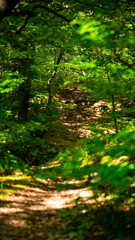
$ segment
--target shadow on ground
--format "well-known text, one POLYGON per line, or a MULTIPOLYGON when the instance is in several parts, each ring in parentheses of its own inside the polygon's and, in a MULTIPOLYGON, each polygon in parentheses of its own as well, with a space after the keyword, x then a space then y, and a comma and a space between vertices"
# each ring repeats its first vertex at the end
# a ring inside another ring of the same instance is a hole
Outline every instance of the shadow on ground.
POLYGON ((133 240, 133 210, 125 208, 125 210, 107 201, 96 202, 95 200, 87 200, 93 196, 93 192, 85 188, 78 187, 78 183, 73 183, 65 186, 65 189, 59 190, 56 188, 56 184, 52 181, 33 179, 30 177, 17 176, 19 177, 6 177, 2 179, 0 201, 0 240, 14 240, 18 239, 25 240, 23 239, 32 240, 67 240, 71 239, 82 240, 88 239, 93 240, 93 239, 100 240, 104 239, 109 240, 133 240))

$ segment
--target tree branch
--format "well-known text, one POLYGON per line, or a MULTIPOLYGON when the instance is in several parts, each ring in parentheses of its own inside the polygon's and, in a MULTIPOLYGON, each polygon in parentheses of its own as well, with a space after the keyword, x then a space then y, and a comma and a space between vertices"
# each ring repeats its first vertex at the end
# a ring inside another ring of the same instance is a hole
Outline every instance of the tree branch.
POLYGON ((26 26, 30 17, 32 17, 32 14, 27 16, 26 17, 24 20, 23 24, 18 28, 17 29, 15 32, 16 33, 20 33, 26 26))
POLYGON ((37 5, 35 5, 32 9, 30 13, 29 11, 29 16, 28 14, 24 20, 23 24, 18 28, 17 29, 17 30, 13 32, 18 33, 20 33, 26 26, 28 22, 28 21, 30 18, 31 17, 35 16, 34 11, 34 10, 38 8, 43 9, 51 13, 52 13, 58 17, 64 20, 69 23, 71 20, 68 19, 64 16, 60 14, 54 10, 51 9, 45 6, 43 6, 39 4, 37 5))
POLYGON ((42 9, 44 9, 49 12, 54 14, 56 16, 64 20, 69 23, 71 22, 69 21, 73 21, 68 19, 67 18, 54 10, 42 5, 41 5, 36 6, 42 9))
POLYGON ((16 10, 17 9, 21 6, 25 4, 27 2, 19 2, 15 7, 14 9, 16 10))
POLYGON ((66 51, 66 47, 65 49, 64 45, 67 41, 67 37, 63 42, 62 46, 61 46, 60 50, 56 63, 54 67, 54 69, 52 73, 52 74, 47 83, 47 88, 49 95, 48 103, 49 105, 51 101, 53 96, 52 93, 51 86, 53 79, 55 79, 59 65, 61 61, 65 51, 66 51))
MULTIPOLYGON (((26 3, 24 2, 20 2, 20 0, 0 0, 0 21, 4 18, 12 13, 17 15, 21 15, 24 16, 25 12, 26 11, 20 11, 18 10, 20 6, 21 6, 26 3)), ((20 27, 20 31, 18 28, 17 32, 20 32, 26 25, 28 21, 28 20, 32 15, 32 11, 37 8, 46 10, 47 12, 51 13, 60 18, 69 23, 72 20, 67 19, 66 17, 59 13, 55 10, 49 8, 40 4, 43 2, 44 4, 44 1, 35 1, 34 0, 29 3, 29 4, 33 3, 35 2, 35 3, 39 2, 39 4, 34 6, 29 15, 27 10, 26 13, 28 14, 24 21, 23 25, 20 27)), ((47 4, 51 2, 50 0, 49 0, 46 2, 47 4)))

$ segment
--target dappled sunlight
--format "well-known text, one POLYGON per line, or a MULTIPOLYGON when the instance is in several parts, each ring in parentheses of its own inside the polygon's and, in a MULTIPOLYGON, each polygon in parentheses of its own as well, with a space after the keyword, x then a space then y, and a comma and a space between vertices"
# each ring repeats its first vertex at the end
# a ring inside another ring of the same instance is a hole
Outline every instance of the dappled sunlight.
MULTIPOLYGON (((16 184, 13 180, 13 185, 10 181, 10 186, 17 187, 17 186, 20 188, 15 193, 11 191, 8 188, 9 194, 4 195, 4 191, 0 196, 1 203, 0 214, 0 222, 3 216, 8 216, 5 220, 5 224, 10 225, 13 227, 18 227, 27 229, 29 220, 28 220, 30 216, 39 212, 43 212, 48 214, 48 212, 55 214, 55 210, 66 209, 70 209, 74 207, 83 203, 87 204, 92 207, 98 203, 102 205, 105 202, 111 199, 110 197, 103 197, 105 196, 100 197, 96 200, 91 197, 95 196, 93 191, 86 188, 81 188, 81 184, 85 181, 78 181, 74 179, 67 181, 71 189, 58 190, 49 188, 49 187, 45 190, 42 188, 41 183, 46 186, 47 180, 35 179, 35 183, 35 187, 29 186, 29 180, 25 182, 25 188, 21 184, 21 180, 19 184, 18 183, 18 179, 16 179, 16 184), (78 189, 72 189, 72 186, 76 187, 78 189)), ((61 185, 65 186, 65 182, 61 180, 61 185)), ((22 183, 26 179, 22 177, 22 183)), ((81 210, 85 213, 85 208, 81 210)), ((56 186, 52 181, 52 185, 56 186)), ((32 186, 34 184, 31 181, 32 186)), ((6 179, 5 180, 6 183, 6 179)))
MULTIPOLYGON (((13 240, 13 236, 17 236, 18 239, 21 233, 22 239, 51 239, 60 239, 67 240, 67 235, 62 235, 62 239, 60 231, 65 231, 67 224, 75 224, 78 218, 80 222, 90 211, 91 213, 88 217, 88 221, 91 224, 93 216, 93 211, 97 211, 99 217, 102 206, 105 211, 108 209, 106 207, 109 203, 109 201, 114 199, 116 195, 111 195, 105 196, 105 194, 100 194, 95 198, 95 192, 86 187, 82 187, 85 182, 85 180, 80 181, 75 179, 71 179, 68 181, 60 179, 56 181, 56 182, 50 179, 34 179, 30 177, 25 179, 25 176, 21 176, 21 178, 17 179, 11 177, 6 180, 6 176, 4 179, 4 186, 8 187, 7 191, 2 190, 0 196, 0 217, 1 231, 0 236, 7 236, 8 239, 13 240), (68 218, 64 220, 61 214, 61 212, 69 217, 68 218), (6 232, 7 225, 9 230, 10 231, 6 232), (73 216, 73 221, 70 217, 70 215, 73 216), (74 220, 74 215, 76 217, 74 220)), ((88 224, 86 222, 86 227, 88 224)), ((97 235, 99 232, 97 230, 97 235)), ((93 232, 95 233, 95 229, 93 232)))
MULTIPOLYGON (((93 196, 93 192, 85 188, 81 188, 81 182, 74 179, 69 181, 70 189, 58 190, 56 188, 56 183, 50 180, 46 180, 37 179, 33 180, 32 178, 25 181, 25 177, 24 176, 18 179, 11 178, 6 181, 6 176, 4 179, 4 186, 8 186, 8 194, 1 190, 0 201, 0 217, 1 231, 0 236, 7 236, 7 238, 12 240, 14 236, 22 236, 22 239, 31 239, 31 235, 35 239, 43 239, 54 239, 59 239, 59 231, 65 228, 65 223, 62 223, 60 218, 57 212, 63 209, 70 211, 76 204, 76 199, 80 199, 86 201, 89 197, 93 196), (76 187, 75 186, 76 183, 77 189, 72 189, 72 186, 76 187), (9 230, 10 231, 6 232, 7 225, 9 230), (12 192, 12 187, 16 189, 12 192), (54 225, 56 229, 52 229, 54 225), (49 185, 50 181, 52 186, 49 185), (46 187, 47 182, 48 182, 48 186, 46 187)), ((64 187, 65 182, 61 180, 60 182, 64 187)), ((66 238, 63 234, 63 239, 67 239, 66 238)))
POLYGON ((8 206, 6 207, 4 207, 0 208, 0 214, 7 214, 19 212, 23 212, 23 209, 15 207, 16 208, 9 207, 9 206, 7 203, 8 206))
POLYGON ((15 227, 22 227, 25 228, 23 227, 27 228, 27 222, 23 220, 19 220, 13 219, 11 220, 7 223, 15 227))
MULTIPOLYGON (((27 209, 35 211, 39 211, 51 209, 58 209, 62 208, 73 207, 74 205, 74 200, 77 198, 82 198, 80 199, 85 200, 88 198, 93 196, 93 192, 92 191, 87 189, 88 188, 72 189, 59 191, 53 190, 48 189, 47 191, 37 187, 32 188, 34 187, 27 186, 20 188, 21 184, 13 184, 13 186, 19 186, 20 189, 22 189, 22 190, 18 190, 15 194, 12 190, 8 189, 8 193, 7 195, 1 194, 0 199, 8 202, 10 199, 10 203, 7 204, 7 207, 3 207, 0 209, 0 213, 5 213, 21 212, 26 210, 27 209), (18 204, 20 204, 20 208, 18 208, 18 204)), ((70 181, 69 184, 71 184, 71 189, 74 182, 75 184, 74 180, 70 181)), ((76 184, 80 184, 78 180, 76 184)))
MULTIPOLYGON (((91 135, 91 130, 89 129, 90 123, 94 123, 93 124, 96 122, 98 126, 98 122, 103 121, 107 116, 106 114, 108 114, 108 120, 110 118, 112 106, 111 105, 109 102, 100 100, 101 101, 95 101, 93 104, 83 105, 79 108, 74 108, 73 110, 69 110, 64 112, 65 116, 62 121, 63 125, 67 127, 70 131, 76 133, 81 138, 89 138, 91 135)), ((105 128, 104 134, 111 133, 109 134, 114 134, 115 132, 115 128, 114 130, 113 126, 109 126, 106 131, 106 129, 105 128)), ((117 111, 120 110, 118 106, 117 107, 117 111)))

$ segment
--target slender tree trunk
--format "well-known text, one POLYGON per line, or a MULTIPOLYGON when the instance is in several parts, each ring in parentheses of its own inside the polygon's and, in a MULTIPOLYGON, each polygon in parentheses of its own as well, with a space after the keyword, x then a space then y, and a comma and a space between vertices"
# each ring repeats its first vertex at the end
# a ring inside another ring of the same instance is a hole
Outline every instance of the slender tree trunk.
MULTIPOLYGON (((118 126, 116 114, 115 100, 115 96, 114 96, 113 92, 111 92, 111 96, 112 106, 112 112, 114 123, 116 135, 118 132, 118 126)), ((108 70, 109 69, 105 68, 105 71, 107 75, 109 86, 110 84, 110 89, 112 89, 112 85, 111 80, 109 75, 108 70)), ((102 54, 102 52, 101 54, 99 49, 99 53, 103 60, 104 62, 104 58, 102 54)))
POLYGON ((65 50, 63 47, 63 45, 60 50, 58 58, 54 68, 54 70, 49 80, 48 79, 47 88, 49 96, 48 100, 48 104, 50 104, 52 100, 53 94, 52 95, 52 90, 51 86, 53 79, 55 79, 57 72, 57 70, 63 55, 65 50))
POLYGON ((112 99, 113 112, 112 110, 113 115, 114 123, 116 134, 118 133, 118 126, 117 122, 116 113, 115 101, 115 97, 112 93, 112 97, 111 95, 112 99))
MULTIPOLYGON (((116 135, 118 132, 118 126, 116 114, 115 99, 115 97, 113 93, 111 93, 112 108, 112 112, 114 123, 116 135)), ((109 84, 110 86, 111 89, 112 87, 112 86, 111 82, 110 77, 107 70, 106 71, 107 75, 109 84)))
POLYGON ((31 85, 30 72, 28 68, 27 71, 25 75, 26 78, 20 86, 19 88, 18 95, 18 122, 21 123, 25 123, 28 119, 28 111, 30 95, 31 87, 31 85))
MULTIPOLYGON (((115 96, 114 96, 113 92, 111 92, 111 96, 112 106, 112 112, 114 123, 116 135, 118 132, 118 126, 116 114, 115 100, 115 96)), ((110 88, 111 89, 112 89, 112 85, 111 80, 109 75, 108 70, 109 69, 105 68, 105 71, 107 75, 108 81, 110 88)), ((104 58, 101 52, 100 51, 99 49, 98 51, 99 53, 102 58, 103 61, 105 62, 104 58)))

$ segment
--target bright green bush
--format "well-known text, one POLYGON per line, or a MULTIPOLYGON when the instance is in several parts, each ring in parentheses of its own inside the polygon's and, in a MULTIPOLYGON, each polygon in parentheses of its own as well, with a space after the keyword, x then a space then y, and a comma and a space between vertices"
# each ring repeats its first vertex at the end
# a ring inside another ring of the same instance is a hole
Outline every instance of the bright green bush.
POLYGON ((127 195, 127 192, 131 192, 130 198, 132 193, 133 176, 133 172, 135 168, 135 144, 134 146, 135 138, 135 132, 132 128, 116 135, 107 136, 102 134, 99 138, 95 137, 92 139, 87 139, 82 141, 75 147, 72 150, 68 150, 64 153, 59 154, 57 157, 61 164, 61 177, 73 178, 81 180, 85 180, 85 184, 96 191, 99 196, 101 193, 110 194, 112 193, 119 197, 119 196, 123 194, 127 195))

